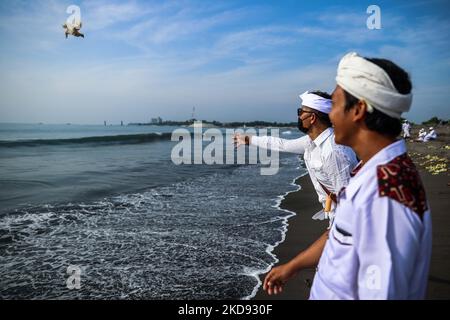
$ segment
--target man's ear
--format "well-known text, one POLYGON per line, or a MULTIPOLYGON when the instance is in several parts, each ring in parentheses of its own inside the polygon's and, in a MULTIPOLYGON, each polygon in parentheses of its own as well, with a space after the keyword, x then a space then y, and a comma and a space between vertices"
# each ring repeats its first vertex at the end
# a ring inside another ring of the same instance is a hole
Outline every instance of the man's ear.
POLYGON ((315 122, 316 124, 317 118, 317 114, 313 113, 311 115, 312 120, 311 118, 310 122, 312 126, 315 122))
POLYGON ((353 119, 355 122, 360 121, 364 119, 367 111, 367 107, 366 103, 362 100, 359 100, 353 108, 353 119))

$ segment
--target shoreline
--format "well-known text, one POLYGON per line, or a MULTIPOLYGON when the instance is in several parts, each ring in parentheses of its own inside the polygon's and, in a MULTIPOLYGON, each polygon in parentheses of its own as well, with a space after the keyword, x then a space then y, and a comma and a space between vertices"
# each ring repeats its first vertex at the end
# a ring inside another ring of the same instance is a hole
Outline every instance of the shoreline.
MULTIPOLYGON (((428 202, 431 208, 433 231, 433 242, 426 299, 450 299, 450 217, 447 213, 450 196, 450 174, 446 171, 437 174, 433 170, 438 160, 434 162, 429 157, 441 157, 441 163, 447 163, 450 158, 450 151, 447 147, 450 140, 450 128, 448 125, 436 141, 423 143, 407 141, 408 152, 418 169, 425 188, 428 202)), ((328 225, 328 220, 323 221, 311 220, 312 215, 321 209, 317 199, 317 195, 307 174, 295 180, 299 190, 288 193, 280 203, 280 209, 293 212, 296 214, 287 218, 287 230, 284 241, 275 246, 272 253, 278 261, 274 263, 275 266, 287 262, 315 241, 324 231, 328 225)), ((281 294, 269 296, 262 288, 262 283, 267 272, 259 274, 259 280, 258 291, 252 299, 259 300, 306 300, 309 296, 309 289, 305 283, 305 279, 313 280, 315 269, 301 271, 286 284, 281 294)))
POLYGON ((288 230, 289 225, 288 220, 298 214, 295 211, 280 207, 288 194, 295 193, 302 189, 301 185, 296 182, 303 177, 308 175, 306 170, 302 175, 298 176, 291 181, 290 185, 291 185, 297 188, 294 190, 288 191, 281 195, 276 198, 276 203, 273 207, 280 211, 284 211, 290 214, 282 219, 282 236, 281 240, 277 242, 273 245, 268 245, 266 248, 266 253, 273 257, 275 261, 269 265, 266 269, 262 270, 258 270, 250 275, 254 277, 257 281, 257 283, 253 290, 251 294, 242 298, 241 300, 253 300, 260 290, 263 283, 261 277, 263 275, 270 271, 273 266, 279 262, 278 258, 274 253, 277 247, 285 241, 288 230))
POLYGON ((295 184, 298 185, 298 190, 290 192, 284 196, 279 205, 280 210, 294 212, 292 216, 287 217, 287 231, 284 235, 284 241, 275 246, 271 253, 278 260, 267 271, 259 275, 259 282, 257 294, 251 299, 260 300, 290 300, 307 299, 309 295, 309 290, 305 283, 305 279, 312 280, 314 273, 314 269, 308 270, 303 270, 294 278, 289 281, 281 294, 269 296, 262 290, 262 283, 266 274, 273 266, 285 263, 297 255, 302 250, 309 246, 313 242, 325 231, 328 226, 328 220, 321 221, 317 220, 312 220, 312 216, 321 209, 312 183, 308 174, 306 174, 295 179, 295 184))

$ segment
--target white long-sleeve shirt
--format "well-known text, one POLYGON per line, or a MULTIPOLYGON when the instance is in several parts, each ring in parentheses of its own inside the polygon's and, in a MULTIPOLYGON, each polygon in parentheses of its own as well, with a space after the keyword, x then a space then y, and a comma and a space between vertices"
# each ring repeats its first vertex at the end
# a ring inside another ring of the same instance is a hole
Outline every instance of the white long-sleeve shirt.
POLYGON ((403 134, 403 138, 409 138, 410 136, 410 127, 411 127, 409 123, 403 123, 402 126, 403 134))
POLYGON ((351 148, 336 144, 334 138, 334 132, 332 128, 328 128, 319 135, 316 139, 312 140, 308 135, 295 139, 284 139, 276 137, 264 136, 251 136, 250 144, 267 149, 300 154, 304 154, 304 161, 315 189, 318 195, 319 202, 325 207, 327 194, 321 186, 319 182, 327 188, 331 192, 336 194, 342 187, 346 186, 350 178, 350 170, 358 163, 355 154, 351 148))
POLYGON ((436 131, 433 128, 428 134, 427 133, 423 139, 424 142, 428 142, 428 141, 436 139, 437 137, 436 131))
POLYGON ((421 299, 425 296, 431 252, 431 217, 423 186, 416 168, 406 153, 406 146, 403 139, 384 148, 369 160, 364 166, 358 165, 359 169, 346 187, 339 194, 334 223, 320 260, 309 299, 421 299))

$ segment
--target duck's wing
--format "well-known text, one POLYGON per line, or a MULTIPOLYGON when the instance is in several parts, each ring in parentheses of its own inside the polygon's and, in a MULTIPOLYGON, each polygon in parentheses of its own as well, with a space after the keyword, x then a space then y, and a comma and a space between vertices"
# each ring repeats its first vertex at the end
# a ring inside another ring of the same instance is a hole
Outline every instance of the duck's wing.
POLYGON ((72 33, 74 31, 75 27, 73 24, 67 23, 63 25, 64 29, 66 29, 67 32, 72 33))
POLYGON ((78 31, 82 28, 82 22, 80 21, 78 25, 74 25, 74 29, 78 31))

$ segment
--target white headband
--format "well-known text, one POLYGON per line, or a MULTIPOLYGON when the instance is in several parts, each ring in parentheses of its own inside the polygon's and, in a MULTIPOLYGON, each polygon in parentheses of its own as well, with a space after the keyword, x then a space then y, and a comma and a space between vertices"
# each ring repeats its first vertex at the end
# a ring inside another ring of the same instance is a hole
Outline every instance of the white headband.
POLYGON ((306 106, 313 109, 320 111, 324 113, 329 114, 331 111, 332 102, 331 99, 327 99, 315 94, 314 94, 307 91, 305 92, 299 96, 302 100, 302 105, 306 106))
POLYGON ((400 94, 396 89, 387 73, 381 68, 375 64, 361 57, 356 52, 352 52, 345 55, 339 63, 337 72, 336 81, 340 87, 357 98, 365 101, 367 105, 367 111, 372 112, 374 108, 386 114, 391 117, 400 118, 402 113, 409 111, 412 100, 412 93, 406 94, 400 94))

